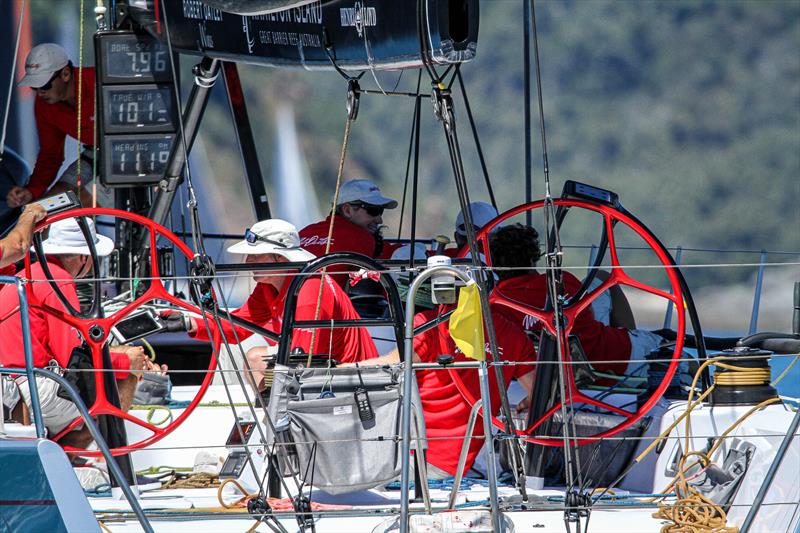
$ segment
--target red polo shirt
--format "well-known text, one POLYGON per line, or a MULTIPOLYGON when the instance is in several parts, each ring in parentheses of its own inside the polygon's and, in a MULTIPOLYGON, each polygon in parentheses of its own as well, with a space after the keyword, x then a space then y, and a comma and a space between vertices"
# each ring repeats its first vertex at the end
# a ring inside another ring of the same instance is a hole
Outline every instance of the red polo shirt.
MULTIPOLYGON (((375 251, 376 243, 374 235, 364 228, 339 215, 334 215, 334 225, 330 248, 328 253, 343 252, 355 252, 372 258, 385 259, 390 258, 395 249, 401 246, 400 244, 384 242, 381 253, 376 256, 375 251)), ((324 220, 305 227, 299 233, 301 246, 318 257, 325 255, 331 217, 329 216, 324 220)))
MULTIPOLYGON (((627 363, 601 363, 605 361, 627 360, 630 356, 631 348, 630 338, 627 329, 607 326, 595 319, 590 306, 578 315, 571 332, 577 335, 587 356, 597 369, 623 374, 627 367, 627 363)), ((546 275, 537 273, 524 275, 500 281, 494 290, 511 299, 540 308, 544 307, 547 294, 547 284, 546 275)), ((534 317, 498 304, 497 311, 527 330, 540 330, 542 326, 534 317)), ((564 272, 563 279, 566 295, 574 294, 581 288, 581 282, 570 273, 564 272)))
MULTIPOLYGON (((424 414, 428 444, 427 461, 454 476, 472 405, 463 396, 450 374, 450 369, 417 370, 416 376, 424 414)), ((534 361, 536 356, 534 345, 521 329, 494 311, 492 315, 498 340, 499 357, 504 361, 534 361)), ((438 326, 416 336, 413 344, 414 350, 423 362, 435 362, 438 354, 454 354, 456 361, 469 361, 458 349, 449 334, 447 321, 438 326)), ((476 424, 467 457, 465 472, 470 469, 484 442, 483 424, 479 419, 476 424)), ((476 400, 480 398, 480 387, 477 369, 463 369, 457 371, 466 388, 476 400)), ((533 371, 533 365, 510 365, 502 368, 506 383, 533 371)), ((500 397, 493 369, 490 369, 489 382, 492 413, 496 413, 500 406, 500 397)), ((415 327, 437 317, 438 309, 415 314, 414 323, 415 327)), ((491 360, 487 342, 487 360, 491 360)))
MULTIPOLYGON (((66 136, 78 139, 78 128, 77 109, 63 102, 49 104, 37 95, 34 106, 34 114, 37 127, 40 147, 34 169, 27 186, 35 199, 40 197, 56 177, 58 171, 64 160, 64 145, 66 136)), ((82 69, 81 108, 81 129, 80 142, 88 146, 93 146, 95 122, 94 112, 95 92, 95 67, 86 67, 82 69)), ((77 81, 78 69, 74 66, 73 71, 77 81)))
MULTIPOLYGON (((355 362, 379 356, 373 341, 366 328, 360 327, 347 328, 317 329, 313 354, 331 354, 333 358, 341 362, 355 362)), ((279 294, 271 285, 258 283, 256 288, 243 306, 232 314, 248 320, 277 333, 281 332, 285 301, 291 280, 287 278, 279 294)), ((317 320, 351 320, 360 318, 349 299, 340 286, 325 274, 317 320)), ((320 288, 320 276, 312 276, 305 281, 299 291, 295 316, 296 320, 314 320, 320 288)), ((308 354, 311 343, 312 330, 298 328, 294 331, 292 339, 292 348, 300 347, 308 354)), ((194 335, 198 338, 208 340, 208 333, 202 319, 194 318, 198 331, 194 335)), ((235 342, 230 324, 223 320, 226 337, 230 342, 235 342)), ((239 341, 250 336, 252 332, 238 327, 239 341)))
MULTIPOLYGON (((29 312, 31 340, 35 368, 43 368, 52 360, 56 360, 62 367, 66 367, 73 349, 81 344, 81 338, 77 330, 61 320, 37 308, 30 307, 29 312)), ((22 339, 22 329, 19 311, 19 298, 16 290, 1 290, 0 295, 0 352, 0 362, 3 366, 25 368, 25 363, 22 339)), ((31 266, 32 291, 36 298, 42 303, 55 309, 65 309, 46 279, 39 262, 31 266)), ((54 257, 48 256, 48 264, 54 280, 69 303, 76 309, 80 306, 75 285, 70 275, 54 257)), ((126 354, 111 352, 112 365, 114 369, 125 371, 129 369, 130 360, 126 354)), ((117 372, 114 376, 118 379, 127 378, 127 372, 117 372)))

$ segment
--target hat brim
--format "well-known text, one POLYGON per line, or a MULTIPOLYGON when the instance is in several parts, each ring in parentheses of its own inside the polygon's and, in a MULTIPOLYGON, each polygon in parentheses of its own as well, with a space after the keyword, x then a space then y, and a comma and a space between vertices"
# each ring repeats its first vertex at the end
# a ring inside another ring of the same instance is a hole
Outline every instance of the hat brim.
POLYGON ((47 84, 53 76, 61 68, 46 72, 41 72, 34 74, 26 74, 17 84, 18 87, 27 87, 38 88, 47 84))
POLYGON ((251 244, 243 240, 228 247, 227 250, 230 253, 250 255, 251 254, 276 254, 286 258, 291 262, 306 262, 315 259, 316 256, 302 248, 285 248, 264 242, 259 242, 255 244, 251 244))
MULTIPOLYGON (((47 239, 42 242, 42 249, 45 254, 62 255, 68 254, 87 255, 92 255, 88 245, 85 244, 77 247, 71 246, 66 246, 49 243, 47 239)), ((98 234, 95 249, 98 256, 103 257, 110 255, 114 248, 114 244, 111 239, 103 235, 98 234)))
POLYGON ((377 193, 362 196, 359 200, 367 204, 379 206, 383 207, 386 209, 393 209, 398 206, 398 202, 393 199, 385 197, 379 193, 375 192, 377 193))

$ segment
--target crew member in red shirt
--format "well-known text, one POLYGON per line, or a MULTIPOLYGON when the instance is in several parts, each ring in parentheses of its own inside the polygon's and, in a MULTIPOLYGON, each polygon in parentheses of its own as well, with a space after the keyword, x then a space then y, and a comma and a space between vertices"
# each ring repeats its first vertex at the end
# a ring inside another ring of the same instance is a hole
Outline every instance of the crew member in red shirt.
MULTIPOLYGON (((532 227, 517 224, 499 228, 490 238, 490 249, 493 267, 515 267, 511 270, 495 270, 500 280, 493 291, 509 298, 539 308, 544 308, 547 295, 547 282, 545 274, 537 272, 534 268, 541 255, 538 233, 532 227)), ((577 335, 588 358, 598 370, 609 371, 622 375, 627 369, 627 362, 607 363, 603 361, 627 361, 631 354, 631 339, 626 328, 606 326, 595 318, 591 306, 578 315, 571 331, 577 335)), ((542 326, 535 317, 498 304, 496 310, 527 331, 540 330, 542 326)), ((581 282, 569 272, 563 272, 564 289, 567 295, 575 294, 581 288, 581 282)))
MULTIPOLYGON (((480 386, 477 369, 422 369, 415 372, 424 415, 428 445, 427 458, 429 479, 441 479, 455 475, 473 401, 480 398, 480 386), (451 372, 455 372, 460 379, 454 379, 451 372)), ((503 361, 514 362, 536 361, 535 347, 523 330, 493 309, 492 317, 498 341, 499 358, 503 361)), ((453 354, 456 362, 469 361, 456 346, 449 333, 448 323, 445 322, 414 337, 413 344, 413 362, 435 363, 439 354, 453 354)), ((506 384, 515 379, 530 393, 534 376, 533 366, 524 364, 502 366, 506 384)), ((467 456, 464 475, 470 470, 484 442, 483 425, 479 417, 475 425, 467 456)), ((496 381, 490 371, 489 382, 491 402, 491 412, 496 414, 500 407, 500 397, 496 381)), ((416 313, 413 326, 418 327, 436 317, 444 308, 416 313)), ((381 365, 399 363, 399 354, 396 350, 367 364, 381 365)), ((486 359, 491 361, 488 342, 486 348, 486 359)))
MULTIPOLYGON (((90 251, 82 232, 75 219, 66 219, 50 225, 48 238, 42 243, 52 277, 68 302, 76 309, 80 308, 74 280, 89 276, 93 270, 90 251)), ((74 348, 82 344, 79 332, 67 323, 40 309, 31 308, 29 313, 32 350, 35 368, 46 368, 53 360, 62 368, 66 367, 74 348)), ((2 290, 0 297, 0 366, 25 368, 19 300, 16 291, 2 290)), ((142 347, 122 346, 111 350, 111 357, 118 381, 122 406, 124 410, 130 406, 138 377, 145 370, 166 371, 150 363, 142 347)), ((44 424, 51 435, 57 434, 80 415, 74 403, 57 395, 58 383, 41 375, 36 377, 44 424)), ((66 310, 48 281, 39 261, 31 266, 32 291, 38 301, 56 310, 66 310)), ((107 237, 96 234, 93 224, 88 220, 98 256, 107 256, 113 249, 113 242, 107 237)), ((69 433, 60 443, 83 447, 93 440, 86 429, 69 433)), ((30 410, 30 395, 26 376, 15 378, 20 392, 30 410)))
POLYGON ((346 182, 341 186, 335 213, 324 220, 310 225, 299 231, 301 246, 316 256, 321 256, 327 253, 342 252, 354 252, 374 258, 388 259, 399 245, 385 243, 381 234, 383 221, 382 216, 385 209, 393 209, 397 207, 397 201, 383 196, 378 186, 368 179, 354 179, 346 182), (330 248, 327 247, 329 230, 333 222, 333 230, 330 248))
POLYGON ((31 245, 33 230, 36 223, 46 217, 46 210, 39 204, 26 205, 15 226, 4 238, 0 239, 0 275, 15 275, 15 267, 14 263, 24 258, 28 251, 31 245))
MULTIPOLYGON (((300 240, 296 228, 290 223, 278 218, 259 222, 246 231, 244 239, 228 248, 229 253, 245 254, 245 263, 270 263, 305 262, 314 259, 314 255, 300 247, 300 240)), ((311 348, 312 330, 294 329, 291 348, 300 347, 307 353, 329 354, 339 362, 355 362, 377 357, 378 352, 367 330, 360 328, 345 328, 317 329, 314 338, 313 352, 311 348)), ((242 307, 231 313, 279 334, 281 330, 285 301, 294 270, 255 272, 256 288, 242 307)), ((360 318, 342 288, 327 275, 319 276, 309 276, 298 292, 295 320, 351 320, 360 318)), ((178 312, 166 316, 170 330, 177 331, 186 327, 192 336, 206 341, 210 338, 204 319, 193 317, 187 322, 178 312)), ((248 351, 247 356, 258 388, 262 388, 263 371, 266 367, 265 358, 268 354, 266 347, 256 347, 248 351)), ((242 341, 254 333, 238 326, 234 337, 234 327, 222 319, 226 339, 230 342, 242 341)))
MULTIPOLYGON (((69 190, 77 191, 79 159, 80 161, 81 186, 85 186, 92 181, 92 160, 90 148, 94 145, 95 127, 94 107, 95 103, 95 68, 87 67, 81 69, 80 141, 86 149, 62 174, 57 183, 53 183, 64 160, 64 145, 67 135, 78 140, 78 69, 72 64, 63 48, 53 43, 43 43, 33 48, 28 55, 25 65, 26 74, 18 85, 22 87, 31 87, 36 93, 34 112, 38 132, 40 149, 33 172, 26 187, 15 186, 8 193, 6 199, 9 207, 18 207, 41 197, 48 189, 52 195, 69 190)), ((91 196, 87 190, 81 188, 81 201, 86 205, 91 205, 91 196)))

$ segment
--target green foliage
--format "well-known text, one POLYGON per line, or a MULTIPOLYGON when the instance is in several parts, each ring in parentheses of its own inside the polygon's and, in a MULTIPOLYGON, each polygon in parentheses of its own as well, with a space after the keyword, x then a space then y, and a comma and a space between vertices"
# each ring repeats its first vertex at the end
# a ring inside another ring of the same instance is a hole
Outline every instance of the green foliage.
MULTIPOLYGON (((552 0, 536 2, 547 139, 553 192, 557 194, 565 179, 578 179, 617 191, 625 205, 671 246, 800 251, 800 1, 678 0, 552 0)), ((462 70, 499 207, 503 210, 524 202, 523 57, 523 0, 482 0, 478 56, 462 70)), ((333 194, 344 126, 345 83, 336 73, 293 71, 240 66, 265 176, 270 181, 275 129, 272 113, 277 106, 293 102, 305 152, 321 201, 327 206, 333 194)), ((345 176, 374 178, 390 195, 402 196, 413 113, 413 99, 364 95, 349 147, 345 176)), ((450 234, 457 209, 451 168, 441 127, 433 118, 429 102, 423 99, 418 235, 450 234)), ((201 134, 217 155, 210 159, 222 188, 243 187, 227 111, 220 96, 209 108, 201 134)), ((488 198, 459 90, 455 89, 458 125, 473 200, 488 198)), ((533 198, 542 196, 541 148, 534 82, 533 78, 533 198)), ((384 89, 417 90, 417 71, 375 73, 384 89)), ((399 209, 386 218, 394 235, 399 223, 399 209)), ((730 279, 747 274, 731 270, 719 275, 730 279)), ((375 88, 370 73, 363 77, 364 87, 375 88)), ((402 234, 410 234, 407 209, 402 234)), ((429 92, 429 81, 422 77, 421 92, 429 92)))

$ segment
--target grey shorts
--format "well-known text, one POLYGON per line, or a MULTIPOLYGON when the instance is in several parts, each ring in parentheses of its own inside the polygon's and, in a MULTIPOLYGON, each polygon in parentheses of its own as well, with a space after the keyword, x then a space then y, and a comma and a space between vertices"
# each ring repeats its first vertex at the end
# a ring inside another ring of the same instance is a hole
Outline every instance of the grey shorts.
MULTIPOLYGON (((43 420, 50 436, 54 436, 60 432, 75 419, 80 416, 78 409, 74 403, 57 395, 59 387, 57 382, 44 376, 36 376, 36 382, 43 420)), ((15 379, 21 395, 31 412, 30 388, 27 382, 27 377, 22 376, 15 379)), ((82 427, 81 423, 76 429, 82 427)))

